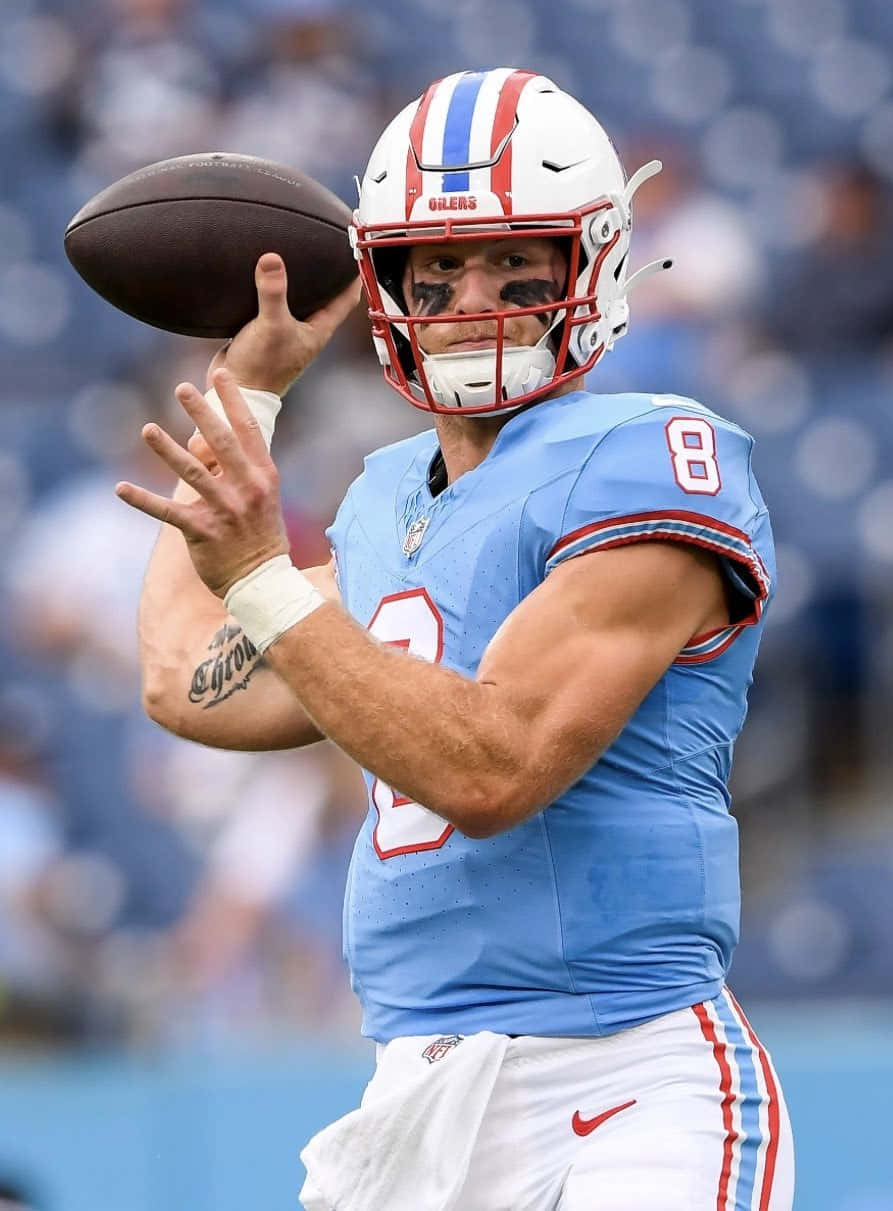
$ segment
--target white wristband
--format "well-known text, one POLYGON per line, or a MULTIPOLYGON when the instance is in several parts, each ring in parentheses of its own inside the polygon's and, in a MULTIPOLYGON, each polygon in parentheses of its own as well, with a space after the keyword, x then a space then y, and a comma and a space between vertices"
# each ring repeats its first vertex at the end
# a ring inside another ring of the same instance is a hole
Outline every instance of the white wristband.
POLYGON ((225 595, 224 604, 252 644, 262 653, 286 631, 309 615, 325 602, 325 598, 292 563, 288 555, 283 554, 270 559, 233 584, 225 595))
MULTIPOLYGON (((240 387, 241 394, 258 423, 268 450, 270 449, 276 418, 283 402, 278 395, 269 391, 240 387)), ((205 398, 216 414, 228 424, 230 424, 216 389, 212 388, 205 393, 205 398)))

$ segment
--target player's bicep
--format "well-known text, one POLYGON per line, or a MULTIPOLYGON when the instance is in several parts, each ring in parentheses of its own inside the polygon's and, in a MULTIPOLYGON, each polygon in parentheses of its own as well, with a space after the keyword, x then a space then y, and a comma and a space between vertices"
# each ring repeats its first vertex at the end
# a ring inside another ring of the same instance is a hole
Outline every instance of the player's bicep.
POLYGON ((583 555, 560 564, 535 591, 516 608, 491 641, 479 667, 478 680, 493 685, 525 730, 530 762, 524 773, 540 786, 540 800, 548 801, 580 776, 614 740, 637 707, 694 634, 723 622, 727 610, 722 579, 714 557, 690 545, 649 542, 583 555))

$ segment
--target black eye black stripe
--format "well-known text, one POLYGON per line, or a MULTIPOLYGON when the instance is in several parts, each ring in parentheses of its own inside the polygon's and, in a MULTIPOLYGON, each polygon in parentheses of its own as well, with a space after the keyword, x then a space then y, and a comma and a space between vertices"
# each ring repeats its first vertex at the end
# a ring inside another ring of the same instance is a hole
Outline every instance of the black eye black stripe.
MULTIPOLYGON (((500 299, 519 307, 526 307, 555 302, 559 295, 560 289, 557 282, 544 279, 526 279, 507 282, 500 292, 500 299)), ((537 317, 544 326, 548 326, 548 315, 540 313, 537 317)))
POLYGON ((434 315, 443 313, 447 308, 454 293, 453 288, 449 283, 435 283, 412 281, 412 299, 419 304, 421 314, 434 315))

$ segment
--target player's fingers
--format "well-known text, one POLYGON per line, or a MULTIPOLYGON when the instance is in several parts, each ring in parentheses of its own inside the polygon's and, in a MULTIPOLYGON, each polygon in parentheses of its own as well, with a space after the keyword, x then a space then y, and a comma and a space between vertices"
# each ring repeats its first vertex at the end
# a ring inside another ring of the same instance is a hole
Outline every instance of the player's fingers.
POLYGON ((148 424, 143 428, 142 435, 148 446, 183 480, 192 487, 203 497, 212 503, 222 503, 222 494, 219 482, 197 458, 182 447, 159 426, 155 424, 148 424))
POLYGON ((269 461, 269 452, 258 421, 256 417, 245 401, 235 377, 227 368, 220 368, 212 374, 212 384, 217 391, 227 417, 242 445, 242 449, 252 463, 265 463, 269 461))
MULTIPOLYGON (((234 432, 232 417, 229 424, 212 409, 203 395, 194 384, 185 382, 178 385, 175 391, 176 398, 195 424, 220 466, 236 474, 243 473, 247 470, 246 452, 241 443, 245 438, 248 428, 247 422, 241 419, 238 430, 234 432)), ((222 381, 233 380, 233 376, 225 369, 218 369, 211 375, 211 385, 218 387, 218 376, 223 376, 222 381)), ((255 421, 239 393, 238 400, 250 421, 255 421)), ((222 394, 218 388, 225 411, 229 417, 229 412, 222 394)))
POLYGON ((127 481, 121 481, 115 485, 115 493, 123 502, 162 522, 175 526, 188 537, 199 537, 190 522, 184 506, 168 498, 151 492, 127 481))
POLYGON ((362 291, 361 281, 358 276, 343 290, 325 305, 307 318, 306 323, 314 329, 323 340, 327 340, 358 304, 362 291))
POLYGON ((279 322, 290 317, 287 300, 287 274, 283 258, 275 253, 265 253, 259 258, 255 270, 255 281, 258 298, 259 317, 269 322, 279 322))
POLYGON ((216 456, 201 433, 197 429, 188 440, 187 449, 213 473, 220 470, 216 456))

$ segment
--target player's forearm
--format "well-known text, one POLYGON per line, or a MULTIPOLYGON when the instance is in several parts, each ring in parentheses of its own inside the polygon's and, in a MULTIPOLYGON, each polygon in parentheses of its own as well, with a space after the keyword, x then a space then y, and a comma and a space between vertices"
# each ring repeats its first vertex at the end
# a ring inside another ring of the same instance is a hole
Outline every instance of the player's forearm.
MULTIPOLYGON (((220 601, 197 576, 181 532, 172 526, 163 526, 150 561, 141 597, 139 627, 144 710, 156 723, 175 734, 209 746, 233 750, 261 751, 298 747, 317 742, 323 738, 289 688, 285 687, 220 601)), ((327 568, 310 568, 305 574, 325 596, 338 593, 327 568)), ((180 481, 174 495, 177 500, 195 499, 192 489, 180 481)))
MULTIPOLYGON (((152 555, 144 582, 139 615, 139 638, 144 710, 157 724, 178 735, 215 747, 252 750, 290 747, 320 739, 308 719, 302 729, 296 704, 281 712, 275 711, 276 695, 284 696, 280 686, 263 685, 265 711, 244 703, 245 691, 259 692, 257 683, 277 680, 238 625, 233 622, 220 599, 211 593, 196 574, 181 531, 164 524, 152 555)), ((173 498, 180 500, 196 499, 192 489, 179 481, 173 498)))
POLYGON ((518 728, 492 686, 468 679, 439 665, 430 664, 374 640, 337 606, 325 605, 288 631, 265 652, 265 659, 285 683, 290 686, 317 727, 361 765, 406 796, 444 817, 466 834, 485 836, 510 826, 540 805, 518 801, 517 788, 523 781, 525 730, 518 728))
MULTIPOLYGON (((228 614, 222 602, 207 589, 195 572, 182 533, 171 526, 163 525, 148 565, 140 600, 139 619, 140 661, 146 698, 153 701, 182 684, 186 670, 194 668, 201 652, 223 626, 228 614)), ((197 498, 192 489, 180 481, 173 498, 185 501, 197 498)))

